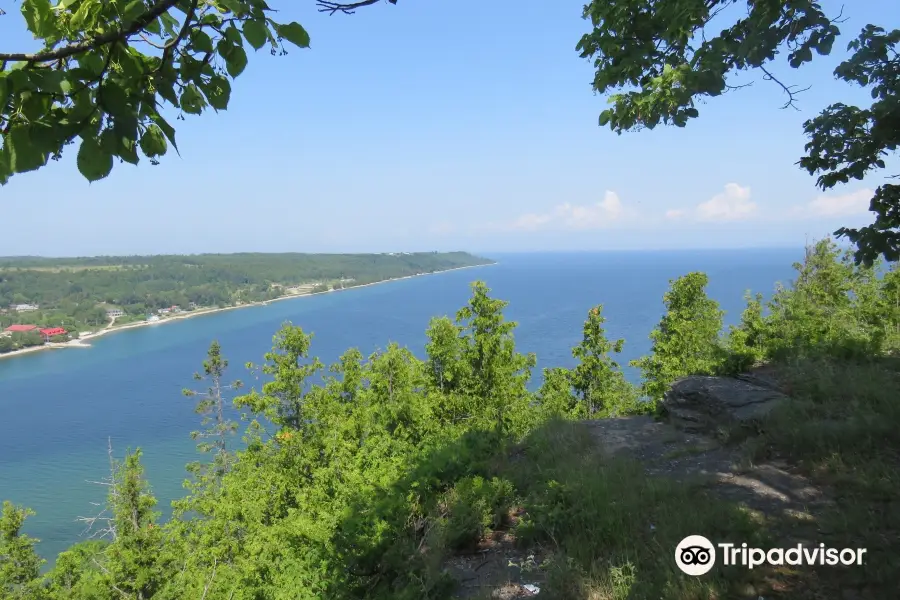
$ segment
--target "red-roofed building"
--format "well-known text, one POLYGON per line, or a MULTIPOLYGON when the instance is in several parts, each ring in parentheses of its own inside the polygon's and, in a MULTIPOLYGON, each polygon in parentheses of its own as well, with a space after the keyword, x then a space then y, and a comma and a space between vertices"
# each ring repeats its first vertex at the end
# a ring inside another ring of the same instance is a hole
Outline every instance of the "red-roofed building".
POLYGON ((48 328, 39 330, 45 341, 50 341, 50 338, 61 335, 64 335, 68 333, 64 328, 57 327, 55 328, 48 328))
POLYGON ((23 325, 15 324, 7 327, 5 331, 13 333, 22 333, 35 330, 38 327, 34 325, 23 325))

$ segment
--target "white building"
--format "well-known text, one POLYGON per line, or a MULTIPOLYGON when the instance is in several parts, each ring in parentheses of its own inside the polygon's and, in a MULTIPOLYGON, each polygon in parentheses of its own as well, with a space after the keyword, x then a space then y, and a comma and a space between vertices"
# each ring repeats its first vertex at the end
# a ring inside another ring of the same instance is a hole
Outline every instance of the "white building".
POLYGON ((125 314, 123 310, 118 308, 111 308, 106 310, 107 318, 115 318, 123 316, 125 314))
POLYGON ((39 305, 27 304, 18 304, 12 308, 17 312, 28 312, 35 311, 39 309, 39 305))

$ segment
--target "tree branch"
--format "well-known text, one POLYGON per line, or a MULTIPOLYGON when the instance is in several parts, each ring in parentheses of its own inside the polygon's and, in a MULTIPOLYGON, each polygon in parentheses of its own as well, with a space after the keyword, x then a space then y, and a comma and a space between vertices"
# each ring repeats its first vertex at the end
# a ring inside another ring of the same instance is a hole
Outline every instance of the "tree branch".
MULTIPOLYGON (((319 8, 319 12, 328 13, 332 15, 338 12, 346 14, 353 14, 355 9, 376 4, 382 0, 361 0, 349 3, 334 2, 326 0, 317 0, 317 5, 319 8)), ((386 0, 392 4, 396 4, 397 0, 386 0)))
POLYGON ((180 0, 158 0, 150 9, 123 30, 114 30, 91 39, 53 50, 47 50, 35 53, 0 53, 0 62, 7 61, 43 62, 60 59, 95 49, 101 46, 120 40, 144 30, 150 23, 173 7, 180 0))
POLYGON ((198 0, 192 0, 190 8, 187 12, 181 28, 176 37, 169 42, 165 44, 160 65, 159 70, 163 69, 167 62, 171 54, 173 48, 179 44, 187 34, 190 28, 190 24, 194 17, 198 6, 198 0))
POLYGON ((810 89, 809 87, 797 90, 793 88, 797 86, 787 86, 770 73, 764 66, 760 65, 759 67, 764 74, 764 79, 777 83, 788 96, 788 101, 781 107, 784 109, 791 107, 797 110, 799 110, 794 103, 795 101, 795 94, 801 93, 810 89))

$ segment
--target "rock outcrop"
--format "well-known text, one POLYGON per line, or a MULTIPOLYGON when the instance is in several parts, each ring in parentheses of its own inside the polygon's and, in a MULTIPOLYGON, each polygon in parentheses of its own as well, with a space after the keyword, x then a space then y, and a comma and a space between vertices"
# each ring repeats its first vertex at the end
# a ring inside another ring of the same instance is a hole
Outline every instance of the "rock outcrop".
POLYGON ((738 426, 750 426, 758 422, 788 398, 773 385, 764 385, 750 377, 735 378, 706 376, 690 376, 675 381, 665 395, 662 404, 674 426, 689 432, 712 434, 738 426))

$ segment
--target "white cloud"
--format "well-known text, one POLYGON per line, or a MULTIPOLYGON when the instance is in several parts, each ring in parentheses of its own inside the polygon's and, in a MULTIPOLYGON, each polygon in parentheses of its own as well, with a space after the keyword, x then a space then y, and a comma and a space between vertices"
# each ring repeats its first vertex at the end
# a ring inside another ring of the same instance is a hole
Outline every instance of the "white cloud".
POLYGON ((690 209, 677 208, 667 210, 664 214, 666 220, 679 220, 689 217, 694 221, 715 222, 740 221, 752 218, 756 215, 758 207, 756 203, 751 200, 750 188, 734 183, 729 183, 724 186, 724 190, 709 200, 701 203, 690 209))
POLYGON ((557 206, 549 213, 540 214, 530 213, 520 216, 505 228, 523 231, 534 231, 546 229, 581 231, 598 229, 602 229, 622 220, 632 212, 624 206, 616 192, 606 191, 603 200, 591 205, 574 205, 567 202, 557 206))
POLYGON ((758 208, 756 204, 750 200, 750 188, 741 186, 735 183, 727 183, 722 193, 716 195, 708 201, 700 204, 696 207, 697 218, 702 221, 734 221, 745 220, 754 216, 758 208))
POLYGON ((871 199, 874 193, 871 189, 864 188, 855 192, 834 196, 821 195, 804 205, 794 207, 790 212, 791 216, 810 218, 831 217, 845 216, 862 214, 868 212, 871 199))

